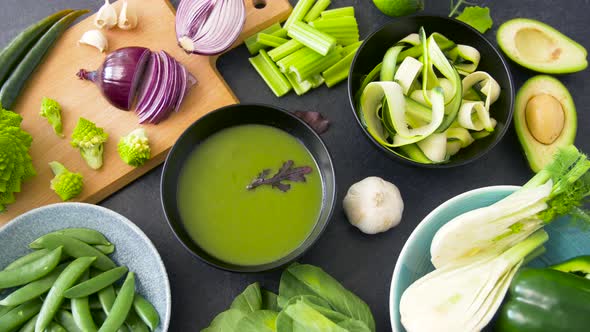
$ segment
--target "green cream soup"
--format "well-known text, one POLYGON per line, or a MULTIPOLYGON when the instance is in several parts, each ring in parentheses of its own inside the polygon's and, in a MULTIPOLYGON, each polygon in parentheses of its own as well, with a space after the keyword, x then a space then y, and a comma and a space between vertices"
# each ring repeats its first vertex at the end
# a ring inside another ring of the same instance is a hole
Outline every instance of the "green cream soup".
POLYGON ((241 265, 257 265, 275 261, 287 255, 300 246, 314 228, 322 206, 322 182, 316 163, 306 148, 294 136, 273 127, 261 125, 242 125, 223 130, 209 137, 191 153, 181 171, 178 188, 178 206, 183 223, 188 233, 199 246, 210 254, 225 262, 241 265), (265 169, 270 169, 271 178, 288 159, 294 161, 294 167, 311 166, 313 171, 305 176, 306 182, 283 181, 292 187, 285 193, 266 184, 249 191, 246 187, 265 169))

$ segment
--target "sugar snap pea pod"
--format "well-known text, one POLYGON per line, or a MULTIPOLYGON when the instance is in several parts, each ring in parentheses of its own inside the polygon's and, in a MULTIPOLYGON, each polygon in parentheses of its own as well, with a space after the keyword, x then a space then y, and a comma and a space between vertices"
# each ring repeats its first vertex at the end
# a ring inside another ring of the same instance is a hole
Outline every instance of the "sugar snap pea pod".
POLYGON ((61 246, 56 246, 52 251, 34 261, 8 271, 0 271, 0 288, 7 288, 22 285, 38 279, 50 273, 58 264, 61 258, 62 248, 61 246))
MULTIPOLYGON (((77 325, 79 327, 86 332, 93 332, 97 331, 96 326, 92 318, 89 303, 89 298, 86 296, 82 297, 79 297, 71 300, 72 314, 77 325)), ((88 279, 88 271, 86 271, 80 279, 83 282, 88 279)))
POLYGON ((95 323, 100 326, 101 325, 103 324, 107 317, 107 313, 106 315, 103 311, 93 311, 92 313, 95 323))
POLYGON ((69 311, 65 310, 59 310, 56 315, 55 320, 61 325, 69 332, 84 332, 83 330, 79 328, 75 321, 73 316, 69 311))
POLYGON ((51 273, 20 288, 16 290, 0 301, 0 305, 10 306, 14 306, 19 305, 28 301, 36 298, 47 292, 52 286, 62 271, 66 268, 67 264, 61 264, 54 269, 51 273))
POLYGON ((59 324, 55 322, 51 322, 47 328, 44 332, 68 332, 64 327, 59 324))
POLYGON ((111 244, 106 238, 103 234, 95 230, 86 228, 66 228, 52 233, 60 234, 72 237, 91 245, 105 245, 107 246, 111 244))
MULTIPOLYGON (((36 315, 29 319, 18 331, 19 332, 34 332, 35 325, 38 314, 36 314, 36 315)), ((73 332, 77 332, 79 331, 75 331, 73 332)))
POLYGON ((114 303, 116 298, 116 294, 113 286, 111 285, 99 291, 97 295, 98 295, 98 299, 101 305, 103 312, 108 315, 110 312, 114 303))
MULTIPOLYGON (((91 296, 89 298, 89 306, 91 310, 100 310, 103 308, 102 307, 97 297, 91 296)), ((70 310, 71 310, 71 305, 70 301, 64 301, 61 306, 61 309, 70 310)))
POLYGON ((129 330, 133 332, 148 332, 150 331, 148 327, 139 317, 134 310, 130 310, 130 311, 126 319, 125 323, 129 330))
POLYGON ((63 293, 74 284, 96 259, 95 257, 79 257, 66 267, 66 268, 60 275, 50 290, 45 299, 37 320, 35 328, 35 332, 43 332, 45 328, 47 328, 57 312, 64 298, 63 293))
POLYGON ((107 318, 100 328, 98 332, 115 332, 123 325, 128 314, 132 306, 135 293, 135 273, 129 272, 119 292, 118 293, 110 313, 108 314, 107 318))
POLYGON ((108 270, 116 267, 116 264, 109 258, 101 252, 93 247, 77 239, 61 234, 49 233, 33 241, 29 246, 34 249, 41 248, 47 248, 52 249, 59 246, 64 246, 64 253, 72 257, 78 258, 81 257, 96 257, 93 266, 101 270, 108 270))
POLYGON ((38 299, 36 299, 20 305, 14 308, 5 314, 0 318, 0 331, 10 331, 19 327, 26 323, 30 319, 38 313, 43 303, 38 299))
POLYGON ((111 285, 122 277, 128 270, 126 267, 122 266, 104 272, 88 280, 82 282, 78 284, 67 290, 63 295, 67 298, 72 298, 85 297, 89 295, 93 294, 106 287, 111 285))
POLYGON ((0 317, 1 317, 8 312, 14 308, 13 306, 8 306, 0 305, 0 317))
POLYGON ((143 297, 136 293, 134 299, 133 306, 137 314, 146 325, 153 331, 155 330, 159 323, 159 317, 158 313, 152 304, 143 297))
POLYGON ((26 264, 38 259, 46 254, 51 250, 48 249, 40 249, 42 250, 37 250, 30 253, 17 259, 4 268, 4 270, 8 271, 26 264))
POLYGON ((94 247, 106 255, 108 255, 114 252, 115 248, 116 247, 112 244, 108 245, 94 245, 94 247))

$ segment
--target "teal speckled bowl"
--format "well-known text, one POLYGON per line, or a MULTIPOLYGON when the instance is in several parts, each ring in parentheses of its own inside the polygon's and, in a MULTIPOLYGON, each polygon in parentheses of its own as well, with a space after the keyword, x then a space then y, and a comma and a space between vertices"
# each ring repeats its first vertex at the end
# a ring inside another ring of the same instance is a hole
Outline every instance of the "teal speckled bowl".
MULTIPOLYGON (((412 233, 406 242, 397 261, 394 271, 390 291, 390 318, 393 332, 401 332, 405 331, 400 321, 399 304, 401 296, 409 285, 434 269, 430 261, 430 244, 437 230, 453 218, 468 211, 490 205, 502 199, 518 189, 518 186, 490 186, 469 191, 452 198, 439 206, 424 218, 412 233)), ((567 218, 561 218, 544 227, 549 235, 549 240, 545 245, 546 253, 528 264, 530 266, 543 267, 577 256, 590 253, 590 241, 588 241, 588 234, 575 227, 571 227, 567 218)))
MULTIPOLYGON (((15 218, 4 227, 0 229, 0 270, 17 258, 31 252, 27 245, 37 238, 47 233, 64 228, 77 227, 83 227, 97 230, 101 232, 115 245, 116 251, 109 256, 118 264, 127 266, 129 270, 137 273, 136 290, 154 305, 160 316, 160 326, 154 331, 159 332, 168 331, 171 311, 171 295, 169 282, 165 267, 156 249, 148 237, 134 224, 124 217, 108 209, 99 206, 81 203, 61 203, 38 208, 15 218)), ((6 296, 0 291, 0 298, 6 296)))

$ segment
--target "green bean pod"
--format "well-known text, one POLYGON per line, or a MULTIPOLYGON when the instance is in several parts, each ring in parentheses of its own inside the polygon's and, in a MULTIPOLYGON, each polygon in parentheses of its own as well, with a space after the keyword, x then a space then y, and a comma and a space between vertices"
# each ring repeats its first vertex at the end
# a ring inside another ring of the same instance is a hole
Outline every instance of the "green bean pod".
POLYGON ((103 253, 103 254, 108 255, 113 253, 115 249, 115 246, 112 244, 108 245, 94 245, 95 248, 103 253))
MULTIPOLYGON (((71 299, 72 314, 77 325, 79 327, 86 332, 93 332, 97 331, 96 326, 92 318, 89 303, 89 298, 87 296, 71 299)), ((88 271, 86 271, 80 279, 83 282, 88 279, 88 271)))
POLYGON ((45 255, 51 251, 48 249, 40 249, 42 250, 37 250, 30 253, 17 259, 4 268, 5 271, 12 270, 16 268, 36 260, 45 255))
POLYGON ((134 310, 131 310, 128 315, 125 322, 130 331, 135 332, 148 332, 150 331, 148 327, 139 317, 134 310))
POLYGON ((66 268, 67 264, 61 264, 54 269, 51 273, 16 290, 0 301, 0 305, 7 306, 16 306, 38 297, 47 292, 52 286, 63 270, 66 268))
POLYGON ((85 297, 95 293, 119 280, 128 270, 126 267, 122 266, 104 272, 88 280, 84 281, 69 289, 63 294, 67 298, 72 298, 85 297))
POLYGON ((132 307, 135 293, 135 273, 129 272, 117 296, 109 314, 108 314, 107 318, 100 328, 98 332, 116 332, 124 323, 129 312, 132 307))
POLYGON ((115 268, 116 264, 109 258, 100 251, 93 247, 79 240, 62 234, 51 233, 40 237, 31 243, 29 246, 34 249, 43 248, 52 249, 62 245, 65 253, 70 256, 75 258, 84 257, 97 257, 93 265, 100 270, 109 270, 115 268))
POLYGON ((84 332, 83 330, 79 328, 73 316, 69 311, 65 310, 59 310, 56 315, 55 320, 61 325, 69 332, 84 332))
POLYGON ((108 286, 98 292, 98 299, 100 303, 104 313, 107 315, 109 314, 111 310, 116 298, 116 294, 113 286, 108 286))
POLYGON ((47 328, 44 332, 68 332, 64 327, 59 324, 55 322, 51 322, 47 328))
MULTIPOLYGON (((36 315, 29 319, 18 331, 19 332, 34 332, 36 320, 37 320, 38 314, 36 314, 36 315)), ((76 332, 78 331, 74 331, 72 332, 76 332)))
POLYGON ((24 324, 30 319, 38 313, 43 303, 38 299, 22 304, 14 308, 5 314, 0 318, 0 331, 10 331, 19 327, 24 324))
POLYGON ((56 267, 60 260, 63 247, 57 246, 52 251, 36 260, 23 265, 8 271, 0 271, 0 288, 7 288, 22 285, 38 279, 48 274, 56 267))
POLYGON ((96 259, 95 257, 80 257, 73 261, 60 275, 50 290, 44 301, 36 323, 35 330, 37 332, 43 332, 47 328, 57 312, 64 298, 63 293, 74 284, 96 259))
POLYGON ((134 299, 133 306, 137 314, 146 325, 153 331, 155 330, 159 323, 159 315, 153 305, 143 297, 136 292, 134 299))
POLYGON ((95 230, 86 228, 68 228, 60 230, 53 232, 54 233, 64 235, 74 238, 91 245, 106 245, 104 246, 112 245, 106 238, 103 234, 95 230))

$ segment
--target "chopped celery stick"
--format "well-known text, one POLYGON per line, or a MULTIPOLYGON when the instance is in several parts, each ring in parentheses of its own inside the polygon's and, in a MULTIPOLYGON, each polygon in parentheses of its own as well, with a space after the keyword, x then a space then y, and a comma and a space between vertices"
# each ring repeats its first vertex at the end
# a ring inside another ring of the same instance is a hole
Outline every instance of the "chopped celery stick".
POLYGON ((315 1, 316 0, 299 0, 285 23, 284 22, 283 28, 287 30, 290 28, 293 23, 298 21, 302 21, 307 14, 309 12, 315 1))
POLYGON ((302 81, 299 81, 293 73, 289 73, 285 75, 292 86, 297 95, 301 96, 302 95, 306 93, 310 90, 311 90, 313 86, 311 82, 306 80, 302 81))
POLYGON ((343 56, 345 56, 351 53, 352 52, 356 53, 356 52, 363 42, 364 41, 358 41, 356 42, 351 44, 343 48, 342 53, 343 56))
POLYGON ((330 88, 344 80, 348 77, 351 65, 353 60, 356 53, 356 49, 355 51, 351 52, 342 59, 322 73, 323 78, 325 79, 326 85, 330 88))
POLYGON ((271 59, 276 62, 291 54, 300 49, 304 46, 304 45, 293 39, 269 51, 268 54, 271 59))
POLYGON ((290 91, 292 87, 288 80, 279 70, 275 64, 270 58, 267 54, 265 50, 261 49, 260 54, 256 56, 249 59, 250 62, 269 87, 277 97, 281 97, 290 91))
POLYGON ((325 81, 321 74, 318 74, 314 75, 307 79, 312 83, 312 88, 316 88, 322 85, 325 81))
MULTIPOLYGON (((257 54, 259 50, 265 48, 265 46, 259 43, 257 43, 257 38, 258 34, 254 34, 246 39, 244 43, 252 56, 253 55, 257 54)), ((265 29, 260 32, 261 33, 271 34, 277 31, 283 30, 278 22, 274 24, 265 29)))
POLYGON ((297 62, 293 64, 289 67, 289 71, 294 72, 299 80, 305 80, 312 76, 320 73, 329 68, 341 59, 340 51, 341 53, 341 48, 340 46, 329 52, 326 56, 320 57, 320 59, 316 59, 315 57, 308 57, 297 62))
POLYGON ((308 23, 313 27, 321 31, 338 31, 346 29, 354 30, 358 31, 358 24, 356 18, 351 16, 345 16, 347 17, 328 18, 324 18, 308 23))
POLYGON ((277 47, 287 42, 288 40, 283 38, 277 37, 274 36, 269 34, 263 33, 259 33, 257 36, 257 42, 263 45, 273 47, 277 47))
POLYGON ((318 0, 304 18, 304 21, 309 22, 310 22, 320 17, 321 13, 331 4, 331 0, 318 0))
POLYGON ((355 14, 354 7, 350 6, 348 7, 344 7, 328 10, 325 11, 321 13, 321 17, 324 18, 334 18, 346 16, 355 16, 355 14))
POLYGON ((288 37, 287 34, 287 30, 283 28, 280 29, 273 32, 272 33, 273 36, 282 38, 286 39, 288 37))
POLYGON ((297 22, 292 23, 288 30, 288 35, 292 38, 297 40, 309 48, 324 56, 328 54, 332 50, 336 44, 336 39, 318 30, 307 24, 300 21, 295 21, 297 22))
POLYGON ((318 53, 306 47, 305 47, 285 57, 277 62, 278 66, 282 72, 288 72, 290 65, 299 60, 308 57, 313 56, 322 57, 318 53))

